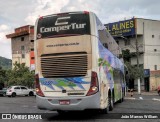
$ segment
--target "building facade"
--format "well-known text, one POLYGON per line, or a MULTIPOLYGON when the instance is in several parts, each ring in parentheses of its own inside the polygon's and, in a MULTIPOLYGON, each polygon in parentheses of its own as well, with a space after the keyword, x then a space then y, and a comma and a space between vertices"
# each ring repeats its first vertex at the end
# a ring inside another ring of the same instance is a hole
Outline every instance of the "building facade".
POLYGON ((30 70, 34 70, 35 69, 34 54, 34 26, 28 25, 24 26, 23 26, 15 29, 15 32, 7 35, 5 36, 9 39, 11 39, 12 54, 12 69, 14 65, 13 64, 16 62, 21 63, 25 63, 28 68, 29 66, 30 70))
MULTIPOLYGON (((107 29, 115 39, 123 51, 124 50, 129 49, 132 54, 136 54, 132 56, 130 60, 131 64, 136 66, 137 65, 137 61, 136 50, 138 47, 139 57, 140 58, 138 58, 140 66, 142 66, 144 70, 144 79, 142 79, 141 84, 141 89, 144 90, 148 91, 152 90, 156 90, 158 85, 160 85, 160 75, 160 21, 156 20, 152 20, 140 18, 133 18, 131 19, 122 21, 111 23, 105 25, 107 29)), ((135 87, 137 90, 137 83, 135 80, 135 87)))

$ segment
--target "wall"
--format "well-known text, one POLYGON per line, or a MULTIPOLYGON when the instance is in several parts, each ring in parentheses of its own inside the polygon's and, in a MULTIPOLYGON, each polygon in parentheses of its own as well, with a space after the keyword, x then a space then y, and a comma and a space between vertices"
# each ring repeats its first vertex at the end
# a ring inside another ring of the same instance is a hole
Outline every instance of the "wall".
MULTIPOLYGON (((25 63, 27 67, 30 67, 30 54, 31 48, 34 48, 34 42, 31 42, 32 39, 33 41, 33 34, 29 34, 31 35, 24 35, 19 37, 15 37, 11 39, 12 51, 12 63, 14 64, 16 61, 20 63, 25 63), (21 48, 21 46, 24 46, 25 47, 23 51, 21 48), (22 58, 22 54, 26 55, 25 56, 25 58, 22 58), (21 41, 21 38, 24 37, 24 41, 21 41)), ((12 66, 13 68, 13 65, 12 66)))
POLYGON ((155 70, 157 71, 150 71, 150 89, 151 91, 156 90, 157 90, 157 87, 160 86, 160 70, 155 70))
POLYGON ((157 87, 160 86, 160 76, 151 76, 150 79, 150 91, 154 91, 157 90, 157 87))
POLYGON ((137 19, 138 29, 137 31, 140 35, 140 33, 144 33, 144 52, 145 50, 144 59, 144 69, 146 69, 155 70, 154 65, 157 65, 157 70, 159 70, 160 68, 160 21, 151 20, 143 19, 137 19), (155 48, 158 51, 154 51, 155 48))

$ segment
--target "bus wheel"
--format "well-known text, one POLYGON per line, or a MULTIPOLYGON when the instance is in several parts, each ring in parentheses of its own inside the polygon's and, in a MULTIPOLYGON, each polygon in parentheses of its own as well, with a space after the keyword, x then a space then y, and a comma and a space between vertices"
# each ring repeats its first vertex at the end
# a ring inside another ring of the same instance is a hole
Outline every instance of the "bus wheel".
POLYGON ((121 99, 120 97, 119 103, 122 103, 124 100, 124 91, 122 89, 121 95, 121 99))
POLYGON ((121 102, 125 101, 124 100, 124 90, 122 93, 121 102))
POLYGON ((113 98, 111 94, 110 94, 108 98, 108 101, 109 111, 112 111, 113 109, 114 103, 113 102, 113 98))
POLYGON ((108 112, 108 105, 107 108, 100 110, 100 113, 105 114, 109 113, 108 112))

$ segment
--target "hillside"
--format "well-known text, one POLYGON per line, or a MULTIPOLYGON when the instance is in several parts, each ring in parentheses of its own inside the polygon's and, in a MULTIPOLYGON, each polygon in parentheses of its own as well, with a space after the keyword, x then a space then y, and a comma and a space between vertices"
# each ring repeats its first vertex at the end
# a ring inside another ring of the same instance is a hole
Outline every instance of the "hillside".
POLYGON ((10 59, 5 58, 0 56, 0 67, 2 67, 4 69, 11 69, 12 65, 12 60, 10 59))

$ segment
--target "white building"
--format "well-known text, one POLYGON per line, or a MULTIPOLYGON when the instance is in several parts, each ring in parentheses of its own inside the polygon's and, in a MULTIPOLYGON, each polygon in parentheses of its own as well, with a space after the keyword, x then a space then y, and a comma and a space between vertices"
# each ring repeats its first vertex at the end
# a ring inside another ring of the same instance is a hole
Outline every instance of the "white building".
MULTIPOLYGON (((130 51, 131 52, 136 54, 136 33, 137 35, 138 46, 139 52, 139 64, 143 66, 144 70, 144 72, 150 71, 149 74, 145 74, 145 77, 143 81, 141 81, 142 90, 143 89, 147 90, 145 91, 152 90, 156 90, 157 86, 160 85, 160 21, 156 20, 152 20, 140 18, 133 18, 131 19, 122 21, 106 24, 107 29, 116 40, 122 50, 129 49, 130 51)), ((130 61, 132 65, 137 65, 137 59, 136 55, 132 57, 130 61)), ((135 88, 137 87, 137 83, 135 81, 135 88)))

